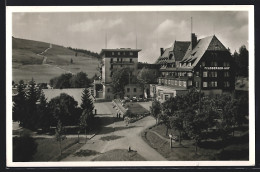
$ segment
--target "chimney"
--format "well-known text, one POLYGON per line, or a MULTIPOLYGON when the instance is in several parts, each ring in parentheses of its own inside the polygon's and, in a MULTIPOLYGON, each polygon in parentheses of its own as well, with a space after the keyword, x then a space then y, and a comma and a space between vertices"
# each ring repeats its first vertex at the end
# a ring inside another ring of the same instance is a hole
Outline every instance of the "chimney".
POLYGON ((192 50, 197 44, 197 37, 194 32, 193 34, 192 32, 191 37, 191 42, 192 50))
POLYGON ((162 56, 164 52, 164 48, 160 48, 160 52, 162 56))

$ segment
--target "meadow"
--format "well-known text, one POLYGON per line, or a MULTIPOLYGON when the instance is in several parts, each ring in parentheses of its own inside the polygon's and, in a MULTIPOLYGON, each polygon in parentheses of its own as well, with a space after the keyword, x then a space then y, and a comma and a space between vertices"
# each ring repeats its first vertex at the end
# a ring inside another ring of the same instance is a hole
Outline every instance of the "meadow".
POLYGON ((97 58, 81 53, 77 53, 65 47, 57 45, 52 45, 51 49, 41 55, 37 55, 45 50, 50 47, 50 44, 42 42, 22 39, 17 38, 13 38, 12 53, 12 78, 16 83, 20 80, 30 81, 33 77, 36 82, 41 82, 48 83, 51 78, 55 77, 67 72, 74 73, 83 72, 87 73, 89 78, 99 73, 97 69, 99 62, 97 58), (45 64, 42 64, 44 59, 43 55, 47 57, 45 64), (71 64, 71 58, 73 62, 71 64))

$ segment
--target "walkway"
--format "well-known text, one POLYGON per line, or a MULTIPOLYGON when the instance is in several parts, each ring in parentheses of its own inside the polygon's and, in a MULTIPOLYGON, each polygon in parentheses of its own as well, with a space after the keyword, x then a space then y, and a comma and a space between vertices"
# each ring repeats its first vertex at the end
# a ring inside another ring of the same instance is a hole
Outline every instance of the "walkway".
MULTIPOLYGON (((101 103, 95 103, 95 107, 98 111, 98 115, 101 119, 104 125, 100 132, 94 137, 89 141, 80 149, 77 151, 84 150, 93 150, 100 153, 104 153, 111 150, 116 149, 128 149, 130 145, 132 150, 136 150, 142 157, 149 161, 165 161, 167 160, 163 157, 156 151, 147 144, 141 137, 141 132, 146 129, 156 124, 156 122, 154 118, 150 116, 144 118, 138 121, 127 126, 124 121, 120 120, 116 120, 113 114, 115 111, 112 106, 112 102, 105 102, 101 103), (119 138, 115 140, 105 141, 101 138, 107 136, 111 136, 113 135, 119 136, 119 138)), ((99 155, 86 156, 84 157, 77 157, 72 154, 62 161, 90 161, 99 155)))

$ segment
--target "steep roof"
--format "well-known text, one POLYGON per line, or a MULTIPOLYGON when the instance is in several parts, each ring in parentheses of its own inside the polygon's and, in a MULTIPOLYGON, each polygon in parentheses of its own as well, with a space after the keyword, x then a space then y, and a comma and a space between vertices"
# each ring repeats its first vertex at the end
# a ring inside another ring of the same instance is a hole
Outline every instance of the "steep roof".
POLYGON ((190 44, 190 41, 175 41, 173 51, 175 60, 177 61, 181 61, 183 58, 190 44))
POLYGON ((187 50, 189 46, 190 42, 188 41, 175 41, 171 47, 165 49, 163 53, 158 59, 158 60, 155 62, 159 64, 161 63, 168 62, 170 63, 174 61, 168 61, 170 60, 169 57, 172 53, 173 55, 173 60, 176 61, 181 61, 185 54, 185 53, 187 50))
MULTIPOLYGON (((190 67, 191 68, 195 67, 204 54, 207 50, 220 51, 227 51, 227 50, 223 44, 219 41, 215 35, 211 36, 209 36, 201 39, 197 41, 199 42, 197 44, 192 50, 190 45, 182 61, 183 62, 191 62, 192 64, 190 67)), ((188 66, 185 65, 181 67, 188 67, 188 66)))

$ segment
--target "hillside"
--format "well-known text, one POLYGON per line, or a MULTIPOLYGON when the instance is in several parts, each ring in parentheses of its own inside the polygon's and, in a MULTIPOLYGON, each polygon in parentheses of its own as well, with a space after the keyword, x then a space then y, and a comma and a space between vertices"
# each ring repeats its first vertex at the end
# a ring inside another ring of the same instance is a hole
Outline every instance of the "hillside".
POLYGON ((97 69, 99 62, 97 58, 83 53, 77 53, 77 56, 75 56, 75 52, 72 50, 62 46, 36 41, 16 38, 12 38, 13 43, 12 46, 12 57, 13 79, 16 83, 17 82, 22 79, 28 81, 34 78, 38 82, 48 82, 52 78, 66 72, 75 73, 82 71, 87 73, 89 78, 98 73, 97 69), (72 59, 73 63, 70 63, 72 59))

